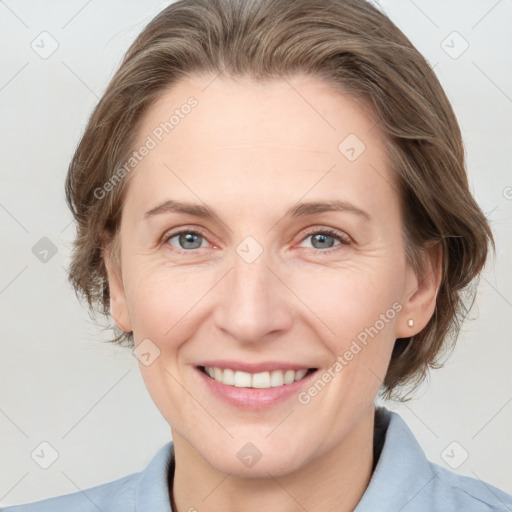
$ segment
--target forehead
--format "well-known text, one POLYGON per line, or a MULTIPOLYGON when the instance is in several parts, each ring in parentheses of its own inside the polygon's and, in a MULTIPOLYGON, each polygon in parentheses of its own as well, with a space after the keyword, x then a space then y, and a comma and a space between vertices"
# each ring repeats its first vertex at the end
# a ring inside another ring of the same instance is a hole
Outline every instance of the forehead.
POLYGON ((260 193, 270 193, 269 186, 291 196, 303 195, 314 186, 318 193, 339 185, 341 179, 348 189, 362 180, 370 190, 390 182, 385 146, 376 118, 366 105, 352 95, 338 91, 318 79, 299 75, 291 78, 260 82, 248 78, 238 79, 210 76, 198 76, 182 80, 166 90, 144 115, 139 127, 136 148, 149 142, 152 147, 137 165, 130 178, 130 187, 142 202, 147 202, 168 185, 174 192, 178 189, 190 196, 192 192, 211 193, 220 192, 256 196, 260 193))
POLYGON ((159 98, 144 115, 139 132, 139 139, 150 133, 174 117, 170 131, 162 134, 164 144, 183 136, 189 139, 200 139, 202 145, 233 146, 240 144, 272 144, 284 147, 293 145, 314 151, 332 151, 346 134, 353 133, 362 139, 366 138, 367 132, 374 132, 371 136, 378 136, 379 132, 374 130, 377 118, 365 103, 350 93, 332 89, 330 85, 315 78, 300 75, 286 79, 277 79, 260 82, 247 78, 218 77, 207 75, 188 78, 180 81, 160 94, 159 98), (196 105, 189 109, 190 98, 194 98, 196 105), (287 131, 281 131, 283 126, 288 127, 287 131), (304 144, 310 138, 310 144, 304 144))

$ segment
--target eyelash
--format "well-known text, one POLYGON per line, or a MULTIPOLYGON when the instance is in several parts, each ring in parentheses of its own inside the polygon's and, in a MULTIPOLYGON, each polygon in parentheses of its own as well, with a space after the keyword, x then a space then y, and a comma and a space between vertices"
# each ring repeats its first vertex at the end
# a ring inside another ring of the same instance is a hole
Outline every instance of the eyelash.
MULTIPOLYGON (((316 229, 308 231, 301 241, 302 242, 310 236, 317 234, 327 235, 331 236, 341 243, 338 245, 327 249, 321 249, 311 248, 314 254, 324 254, 334 252, 339 245, 350 245, 352 240, 346 235, 344 235, 333 229, 329 228, 324 228, 320 229, 316 228, 316 229)), ((162 244, 166 244, 173 238, 182 234, 191 234, 200 236, 206 240, 205 234, 200 230, 190 228, 192 229, 185 229, 172 233, 164 235, 161 242, 162 244)), ((172 247, 172 250, 180 254, 185 254, 192 255, 201 249, 194 249, 188 250, 172 247)))
POLYGON ((350 245, 351 241, 348 235, 342 234, 335 230, 331 228, 322 228, 320 229, 316 228, 307 232, 301 240, 301 243, 309 237, 316 234, 327 235, 332 236, 335 240, 339 241, 339 245, 326 249, 321 249, 311 248, 314 254, 328 254, 337 250, 336 247, 343 245, 350 245))

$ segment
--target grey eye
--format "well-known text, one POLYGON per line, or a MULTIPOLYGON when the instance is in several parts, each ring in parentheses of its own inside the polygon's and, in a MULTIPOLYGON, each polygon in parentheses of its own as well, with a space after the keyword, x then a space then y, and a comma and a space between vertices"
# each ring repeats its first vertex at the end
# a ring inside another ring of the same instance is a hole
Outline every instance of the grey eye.
POLYGON ((311 242, 314 248, 319 249, 329 249, 335 245, 334 243, 336 239, 334 236, 328 234, 318 233, 313 235, 309 235, 311 238, 311 242))
POLYGON ((168 240, 170 244, 179 249, 184 249, 193 250, 201 248, 203 240, 203 236, 199 233, 192 231, 184 231, 171 236, 168 240), (171 242, 173 239, 177 239, 178 245, 171 242))

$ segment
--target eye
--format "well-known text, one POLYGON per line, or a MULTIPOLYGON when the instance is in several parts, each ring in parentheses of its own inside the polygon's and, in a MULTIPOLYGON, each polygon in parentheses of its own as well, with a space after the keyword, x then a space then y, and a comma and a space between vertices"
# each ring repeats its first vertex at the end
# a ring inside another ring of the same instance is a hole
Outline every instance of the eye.
POLYGON ((312 231, 301 241, 303 242, 311 237, 311 241, 315 253, 328 253, 335 247, 341 245, 350 245, 351 240, 347 235, 329 228, 319 229, 318 228, 314 231, 312 231), (337 241, 337 244, 333 243, 337 241))
MULTIPOLYGON (((312 248, 314 253, 330 253, 336 246, 343 245, 350 245, 351 241, 350 237, 345 234, 329 228, 317 229, 309 232, 302 240, 302 243, 311 237, 312 248)), ((182 229, 182 230, 164 235, 162 240, 162 244, 167 244, 179 253, 193 253, 203 247, 203 243, 206 239, 202 232, 195 229, 182 229)))
POLYGON ((164 235, 162 243, 171 245, 177 252, 190 253, 202 248, 202 244, 206 240, 202 233, 193 229, 184 229, 177 232, 164 235))

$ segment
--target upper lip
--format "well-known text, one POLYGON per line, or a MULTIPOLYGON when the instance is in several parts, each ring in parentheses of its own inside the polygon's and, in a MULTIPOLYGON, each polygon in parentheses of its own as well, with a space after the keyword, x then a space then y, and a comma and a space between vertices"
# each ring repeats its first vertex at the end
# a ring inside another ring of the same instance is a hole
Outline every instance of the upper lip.
POLYGON ((198 366, 209 367, 224 369, 231 369, 237 371, 243 371, 249 373, 259 373, 267 371, 284 370, 298 370, 315 368, 310 365, 297 364, 288 362, 270 361, 265 361, 257 363, 251 363, 239 361, 215 360, 210 360, 199 363, 198 366))

